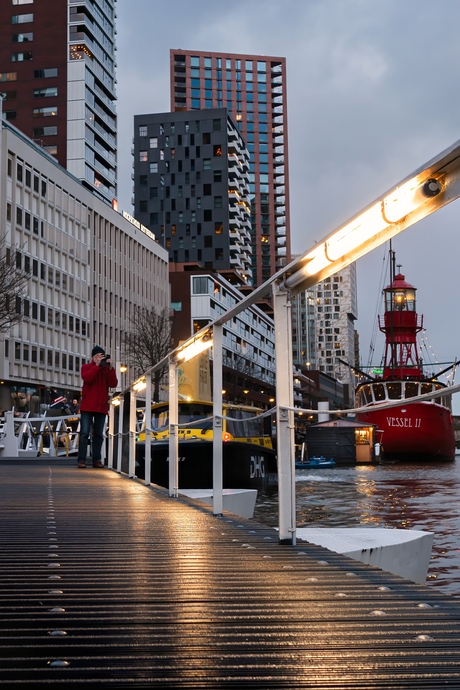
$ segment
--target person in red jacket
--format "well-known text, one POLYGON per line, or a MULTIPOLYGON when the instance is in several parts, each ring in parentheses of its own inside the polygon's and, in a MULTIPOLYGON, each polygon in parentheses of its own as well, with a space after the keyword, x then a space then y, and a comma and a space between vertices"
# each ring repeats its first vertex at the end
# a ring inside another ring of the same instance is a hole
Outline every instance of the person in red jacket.
POLYGON ((80 435, 78 461, 78 468, 86 468, 88 442, 92 427, 92 467, 105 467, 101 461, 101 450, 104 437, 105 418, 108 412, 108 406, 109 388, 115 388, 118 383, 115 370, 109 355, 106 355, 104 349, 97 344, 92 351, 92 359, 88 364, 84 364, 81 369, 81 374, 83 381, 82 393, 80 407, 80 435))

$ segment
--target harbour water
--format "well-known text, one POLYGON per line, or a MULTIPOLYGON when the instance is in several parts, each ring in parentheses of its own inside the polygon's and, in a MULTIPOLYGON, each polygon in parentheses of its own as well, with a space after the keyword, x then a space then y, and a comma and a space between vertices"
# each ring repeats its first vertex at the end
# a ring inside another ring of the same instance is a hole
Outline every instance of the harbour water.
MULTIPOLYGON (((460 597, 460 454, 455 461, 448 462, 383 464, 296 471, 297 527, 379 527, 430 531, 434 533, 434 540, 427 580, 427 584, 449 594, 460 597)), ((258 498, 254 518, 260 522, 278 527, 278 494, 262 495, 258 498)))

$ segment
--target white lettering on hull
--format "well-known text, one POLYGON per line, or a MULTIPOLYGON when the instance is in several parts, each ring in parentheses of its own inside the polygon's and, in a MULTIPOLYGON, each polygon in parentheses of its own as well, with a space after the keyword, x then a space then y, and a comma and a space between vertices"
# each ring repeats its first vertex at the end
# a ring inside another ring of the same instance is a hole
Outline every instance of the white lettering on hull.
POLYGON ((415 428, 413 429, 421 428, 421 418, 396 417, 390 417, 386 417, 388 427, 394 427, 415 428))

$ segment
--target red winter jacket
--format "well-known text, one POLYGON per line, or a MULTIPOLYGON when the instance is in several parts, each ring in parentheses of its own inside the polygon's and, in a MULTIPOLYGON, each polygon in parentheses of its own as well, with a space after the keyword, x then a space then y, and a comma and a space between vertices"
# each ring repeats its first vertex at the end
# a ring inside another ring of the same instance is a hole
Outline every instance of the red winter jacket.
POLYGON ((108 414, 108 390, 117 386, 118 382, 114 368, 110 369, 107 367, 98 366, 93 361, 82 366, 81 371, 83 382, 80 411, 93 412, 108 414))

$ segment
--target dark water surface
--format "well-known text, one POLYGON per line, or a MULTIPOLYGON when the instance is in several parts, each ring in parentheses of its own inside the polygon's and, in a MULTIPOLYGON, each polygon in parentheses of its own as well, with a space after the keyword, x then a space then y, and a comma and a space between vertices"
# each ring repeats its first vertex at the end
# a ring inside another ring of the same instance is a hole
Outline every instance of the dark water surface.
MULTIPOLYGON (((460 455, 456 455, 456 461, 450 462, 384 464, 368 466, 338 467, 328 469, 296 470, 297 527, 379 527, 430 531, 434 533, 432 555, 428 572, 427 584, 437 587, 443 592, 460 597, 460 455)), ((278 527, 278 494, 262 495, 258 498, 254 518, 260 522, 278 527)))

